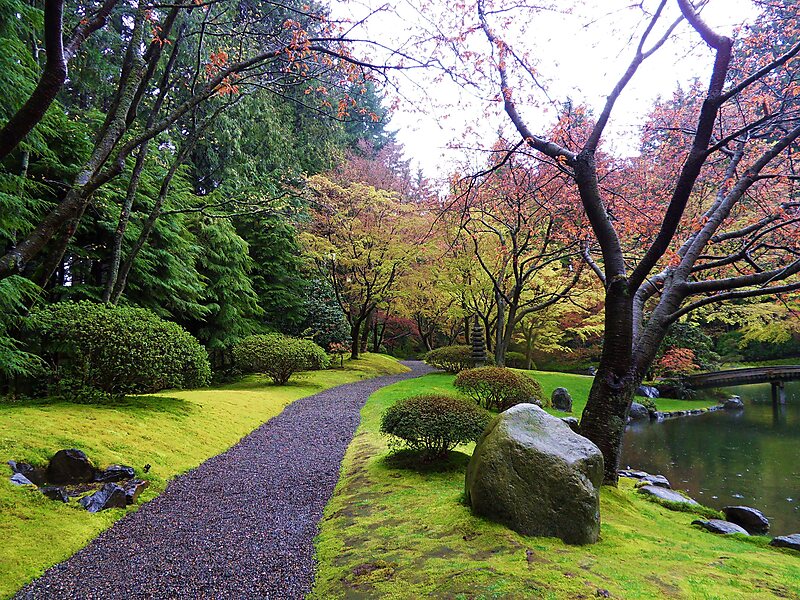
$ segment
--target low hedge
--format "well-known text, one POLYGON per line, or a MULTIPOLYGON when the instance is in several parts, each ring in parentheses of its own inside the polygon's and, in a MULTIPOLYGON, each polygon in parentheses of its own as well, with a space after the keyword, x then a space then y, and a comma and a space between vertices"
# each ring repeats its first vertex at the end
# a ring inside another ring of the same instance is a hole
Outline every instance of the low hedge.
MULTIPOLYGON (((449 373, 457 373, 463 370, 475 367, 475 361, 472 354, 472 350, 471 346, 463 345, 453 345, 451 346, 444 346, 430 351, 424 356, 424 361, 431 366, 449 373)), ((487 355, 486 364, 494 364, 494 357, 487 355)))
POLYGON ((233 347, 232 352, 235 366, 244 373, 263 373, 268 375, 277 385, 284 385, 294 373, 301 371, 317 370, 327 368, 330 362, 325 350, 312 341, 303 339, 286 336, 276 333, 247 336, 233 347))
POLYGON ((424 458, 430 460, 446 456, 448 452, 460 444, 477 441, 492 419, 490 413, 460 398, 445 395, 430 394, 410 397, 399 401, 384 412, 381 421, 381 432, 399 439, 399 444, 422 453, 424 458))
POLYGON ((463 371, 455 378, 454 385, 458 390, 473 399, 479 405, 486 409, 496 409, 502 411, 521 403, 533 403, 543 407, 549 405, 549 401, 546 397, 540 384, 533 379, 507 368, 487 366, 463 371))

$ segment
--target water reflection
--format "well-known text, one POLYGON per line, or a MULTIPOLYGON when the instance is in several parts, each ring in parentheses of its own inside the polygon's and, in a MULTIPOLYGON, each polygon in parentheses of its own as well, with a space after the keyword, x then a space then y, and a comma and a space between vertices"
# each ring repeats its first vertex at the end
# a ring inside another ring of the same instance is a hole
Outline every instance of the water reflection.
POLYGON ((622 461, 623 465, 665 475, 676 488, 683 489, 702 503, 717 508, 732 504, 743 504, 759 508, 769 517, 772 524, 771 534, 800 533, 800 406, 800 381, 786 384, 787 404, 773 410, 769 384, 744 386, 728 389, 731 393, 740 395, 746 404, 745 411, 723 411, 697 416, 679 418, 657 423, 636 423, 631 425, 626 434, 622 461))

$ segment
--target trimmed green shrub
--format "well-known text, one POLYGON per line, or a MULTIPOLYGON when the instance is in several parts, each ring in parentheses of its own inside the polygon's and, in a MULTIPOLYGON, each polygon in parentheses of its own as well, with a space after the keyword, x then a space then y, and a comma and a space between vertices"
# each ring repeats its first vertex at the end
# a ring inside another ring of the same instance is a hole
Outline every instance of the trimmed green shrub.
POLYGON ((235 366, 245 373, 264 373, 270 376, 277 385, 284 385, 295 372, 324 369, 329 366, 329 359, 324 349, 312 341, 303 339, 285 336, 277 333, 266 334, 248 336, 236 344, 232 350, 235 366))
POLYGON ((399 439, 398 443, 416 451, 421 451, 427 460, 443 457, 457 445, 470 442, 477 441, 490 422, 492 417, 488 412, 462 399, 446 395, 426 394, 407 398, 399 401, 384 412, 381 421, 381 432, 399 439))
MULTIPOLYGON (((476 365, 472 355, 472 350, 471 346, 463 345, 454 345, 452 346, 444 346, 430 351, 425 355, 424 360, 429 365, 450 373, 457 373, 465 369, 472 368, 476 365)), ((494 357, 487 355, 487 364, 494 364, 494 357)))
POLYGON ((463 371, 455 378, 454 387, 477 402, 477 404, 487 409, 496 409, 502 411, 521 403, 533 403, 543 407, 549 405, 549 401, 546 397, 540 384, 533 379, 507 368, 487 366, 463 371))
POLYGON ((151 393, 162 389, 199 387, 208 384, 211 374, 207 352, 194 337, 177 324, 163 320, 147 309, 115 306, 83 301, 58 303, 34 309, 24 323, 29 345, 51 366, 51 392, 67 400, 93 402, 128 394, 151 393))
POLYGON ((508 351, 505 355, 506 366, 515 368, 524 369, 526 368, 527 360, 525 354, 520 352, 512 351, 508 351))

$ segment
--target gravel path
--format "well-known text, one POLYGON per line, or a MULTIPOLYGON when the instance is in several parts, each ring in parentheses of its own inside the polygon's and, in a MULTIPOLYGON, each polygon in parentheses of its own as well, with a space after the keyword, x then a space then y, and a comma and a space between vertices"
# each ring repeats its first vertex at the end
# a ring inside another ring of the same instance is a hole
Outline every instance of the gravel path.
POLYGON ((226 451, 171 482, 163 494, 120 521, 66 561, 51 568, 43 576, 22 589, 16 598, 81 599, 158 598, 241 598, 302 599, 311 589, 315 567, 313 541, 319 520, 337 482, 341 461, 358 425, 360 409, 372 392, 386 385, 429 372, 430 368, 419 362, 408 362, 411 373, 370 379, 337 387, 299 400, 226 451))

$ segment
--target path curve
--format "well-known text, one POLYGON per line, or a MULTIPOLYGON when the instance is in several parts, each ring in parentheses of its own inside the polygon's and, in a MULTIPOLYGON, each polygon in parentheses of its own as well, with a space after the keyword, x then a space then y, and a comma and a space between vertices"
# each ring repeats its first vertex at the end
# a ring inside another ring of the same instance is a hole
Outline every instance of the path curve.
POLYGON ((80 598, 103 599, 136 598, 231 598, 302 599, 312 588, 315 566, 313 540, 318 531, 318 523, 336 485, 343 456, 360 421, 360 410, 369 395, 381 387, 432 371, 419 361, 408 361, 411 372, 345 384, 293 402, 283 412, 249 434, 229 450, 202 463, 199 467, 173 480, 163 494, 122 519, 66 561, 55 566, 18 592, 17 598, 80 598))

